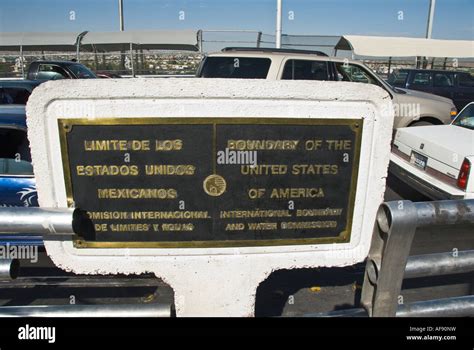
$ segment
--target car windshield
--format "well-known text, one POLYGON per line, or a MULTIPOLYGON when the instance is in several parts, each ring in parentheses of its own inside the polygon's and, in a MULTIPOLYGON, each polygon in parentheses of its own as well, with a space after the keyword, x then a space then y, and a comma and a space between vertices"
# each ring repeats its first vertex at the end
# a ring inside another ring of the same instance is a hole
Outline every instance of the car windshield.
POLYGON ((0 105, 17 104, 22 105, 26 105, 27 100, 30 95, 30 91, 28 89, 20 87, 0 87, 0 105))
POLYGON ((391 85, 404 84, 408 75, 408 72, 404 71, 393 71, 388 78, 387 82, 391 85))
POLYGON ((11 175, 33 175, 33 170, 32 166, 28 139, 25 131, 18 129, 6 127, 0 127, 0 176, 11 175))
POLYGON ((259 79, 266 79, 272 61, 268 58, 244 57, 207 57, 203 63, 199 76, 205 78, 236 78, 259 79))
POLYGON ((452 125, 454 125, 474 130, 474 103, 471 103, 462 110, 453 122, 452 125))
POLYGON ((393 86, 387 83, 388 86, 397 93, 402 94, 406 94, 407 92, 399 88, 393 86))
POLYGON ((384 86, 381 79, 377 79, 375 72, 369 70, 369 68, 354 64, 350 63, 336 62, 335 64, 336 68, 337 80, 342 81, 365 83, 376 85, 384 88, 384 86))
POLYGON ((84 66, 80 64, 72 64, 68 66, 69 69, 77 78, 82 79, 86 79, 97 78, 97 77, 94 73, 84 66))

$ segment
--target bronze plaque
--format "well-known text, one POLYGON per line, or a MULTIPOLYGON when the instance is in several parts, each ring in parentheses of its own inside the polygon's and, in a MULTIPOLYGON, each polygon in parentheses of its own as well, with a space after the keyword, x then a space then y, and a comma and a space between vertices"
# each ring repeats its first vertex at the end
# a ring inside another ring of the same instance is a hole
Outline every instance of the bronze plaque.
POLYGON ((96 233, 95 240, 75 239, 75 246, 92 248, 189 247, 212 247, 313 244, 349 242, 356 189, 363 119, 233 118, 105 118, 101 119, 59 119, 59 125, 64 174, 69 206, 75 206, 87 211, 94 224, 96 233))

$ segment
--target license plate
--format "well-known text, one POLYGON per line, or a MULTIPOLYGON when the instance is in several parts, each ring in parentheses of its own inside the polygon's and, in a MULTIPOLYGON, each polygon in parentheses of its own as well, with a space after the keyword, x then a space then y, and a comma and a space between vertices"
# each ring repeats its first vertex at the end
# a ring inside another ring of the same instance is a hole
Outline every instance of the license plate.
POLYGON ((423 170, 425 170, 427 165, 427 162, 428 158, 418 153, 413 151, 411 154, 410 160, 410 164, 411 163, 420 168, 423 170))

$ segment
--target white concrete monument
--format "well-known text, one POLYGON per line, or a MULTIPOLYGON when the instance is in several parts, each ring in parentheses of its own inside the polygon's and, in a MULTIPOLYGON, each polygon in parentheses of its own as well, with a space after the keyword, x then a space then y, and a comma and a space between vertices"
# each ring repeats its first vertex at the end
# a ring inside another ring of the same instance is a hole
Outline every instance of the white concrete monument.
POLYGON ((95 239, 87 239, 78 236, 66 241, 46 241, 45 246, 54 263, 65 270, 83 274, 135 274, 151 272, 174 288, 177 316, 253 316, 257 288, 274 270, 351 265, 363 261, 368 252, 376 211, 383 198, 393 120, 390 97, 380 88, 370 85, 336 82, 195 79, 144 79, 55 81, 43 84, 34 91, 27 105, 27 123, 40 206, 54 208, 78 207, 87 211, 95 226, 95 239))

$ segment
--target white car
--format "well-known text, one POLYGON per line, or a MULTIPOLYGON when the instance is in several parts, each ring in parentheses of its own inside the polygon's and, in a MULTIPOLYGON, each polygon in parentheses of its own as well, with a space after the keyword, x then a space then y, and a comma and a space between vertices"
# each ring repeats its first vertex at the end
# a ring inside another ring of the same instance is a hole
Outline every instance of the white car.
POLYGON ((474 162, 474 102, 471 102, 462 110, 450 125, 436 126, 425 126, 414 128, 401 128, 396 131, 391 154, 389 172, 421 193, 433 199, 474 199, 474 170, 472 170, 474 162))
POLYGON ((343 81, 373 84, 385 90, 391 97, 395 116, 394 128, 410 126, 450 124, 452 116, 456 115, 457 109, 451 99, 419 91, 395 88, 392 87, 360 62, 345 58, 329 57, 322 52, 287 49, 259 48, 225 48, 220 52, 209 54, 203 60, 197 72, 197 77, 206 78, 239 78, 277 80, 310 80, 343 81))

